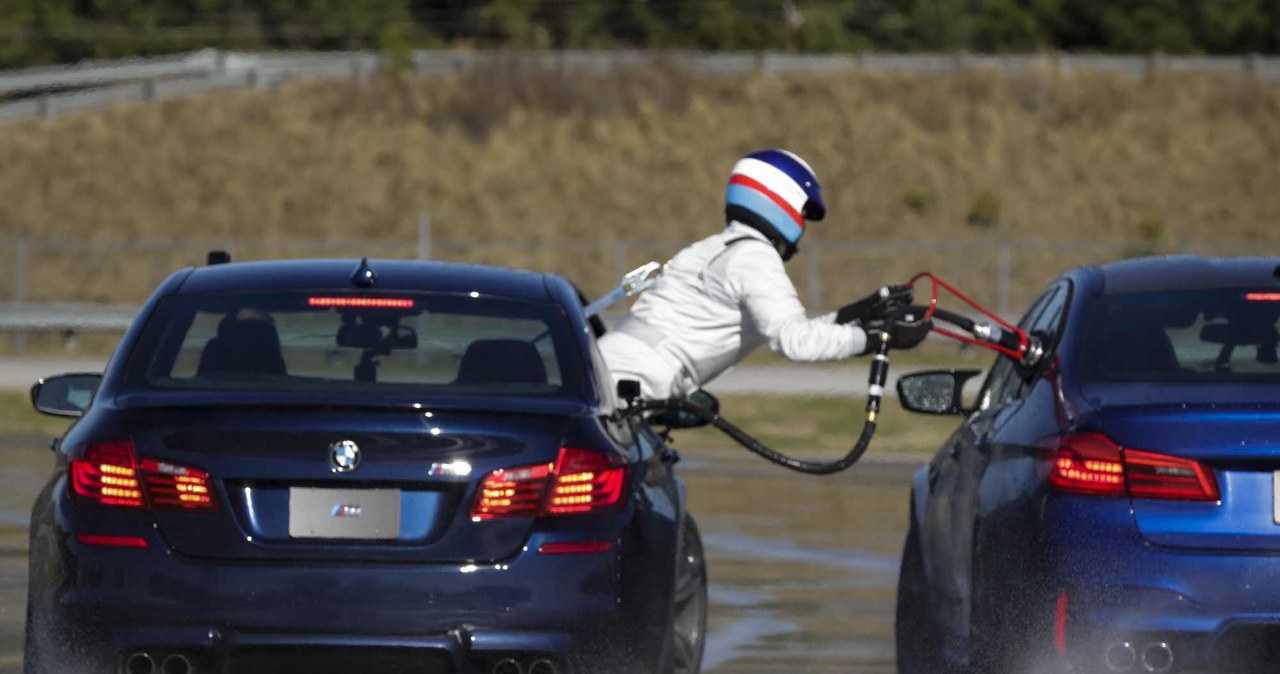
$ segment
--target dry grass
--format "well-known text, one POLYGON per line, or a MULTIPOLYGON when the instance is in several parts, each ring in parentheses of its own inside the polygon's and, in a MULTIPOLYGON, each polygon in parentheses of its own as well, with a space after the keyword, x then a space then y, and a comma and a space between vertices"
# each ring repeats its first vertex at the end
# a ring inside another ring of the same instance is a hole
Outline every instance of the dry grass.
MULTIPOLYGON (((534 72, 503 63, 444 80, 391 75, 362 86, 353 82, 297 84, 270 91, 241 91, 0 126, 0 236, 39 235, 68 243, 62 249, 41 251, 31 298, 138 301, 166 271, 200 261, 195 251, 132 251, 119 255, 93 255, 69 244, 87 239, 268 239, 265 245, 237 248, 238 257, 314 256, 317 240, 344 252, 411 257, 417 213, 430 211, 445 256, 562 271, 596 292, 611 279, 613 264, 596 264, 595 253, 533 246, 528 242, 621 237, 675 242, 703 235, 719 226, 724 177, 737 155, 760 146, 787 145, 810 159, 824 180, 831 219, 814 228, 816 238, 980 239, 1133 240, 1136 250, 1161 250, 1168 242, 1200 238, 1207 253, 1217 239, 1272 243, 1280 229, 1280 88, 1238 77, 1168 74, 1146 80, 1109 73, 1042 70, 1015 77, 977 71, 938 76, 901 73, 857 73, 701 79, 660 65, 609 76, 534 72), (1000 222, 984 229, 965 224, 976 197, 988 190, 999 200, 1000 222), (511 245, 487 252, 464 248, 487 239, 511 245), (346 243, 398 238, 405 248, 346 243)), ((820 262, 830 305, 881 280, 927 266, 965 266, 926 251, 861 251, 827 247, 820 262)), ((1090 260, 1051 249, 1018 259, 1014 277, 1038 285, 1064 266, 1090 260)), ((990 269, 971 269, 976 278, 990 278, 990 269)))

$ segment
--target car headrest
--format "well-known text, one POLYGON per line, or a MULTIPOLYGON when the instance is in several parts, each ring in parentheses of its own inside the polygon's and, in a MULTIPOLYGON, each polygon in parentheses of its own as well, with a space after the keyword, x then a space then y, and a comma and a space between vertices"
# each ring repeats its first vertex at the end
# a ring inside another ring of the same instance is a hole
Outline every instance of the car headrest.
POLYGON ((533 344, 520 340, 477 340, 469 345, 461 361, 456 381, 460 384, 547 384, 547 373, 541 355, 533 344))

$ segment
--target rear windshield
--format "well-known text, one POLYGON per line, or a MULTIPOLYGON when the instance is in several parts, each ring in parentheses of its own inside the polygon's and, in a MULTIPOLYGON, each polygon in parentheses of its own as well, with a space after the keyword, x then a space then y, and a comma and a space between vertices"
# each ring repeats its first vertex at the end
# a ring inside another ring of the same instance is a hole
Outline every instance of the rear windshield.
POLYGON ((581 395, 583 380, 568 319, 556 305, 480 297, 431 294, 365 295, 279 292, 172 296, 164 300, 150 318, 129 362, 129 384, 148 388, 285 392, 365 392, 377 394, 492 394, 532 396, 581 395))
POLYGON ((1194 383, 1199 382, 1280 382, 1280 365, 1277 361, 1278 324, 1280 320, 1280 293, 1264 290, 1228 290, 1168 291, 1097 298, 1087 315, 1079 368, 1084 379, 1093 381, 1194 383))

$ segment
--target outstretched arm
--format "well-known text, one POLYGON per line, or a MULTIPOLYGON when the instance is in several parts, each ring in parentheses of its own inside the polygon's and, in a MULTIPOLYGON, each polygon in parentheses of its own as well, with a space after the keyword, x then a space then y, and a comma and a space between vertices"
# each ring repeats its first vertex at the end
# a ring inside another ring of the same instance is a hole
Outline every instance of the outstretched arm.
POLYGON ((742 246, 728 262, 727 273, 730 287, 736 292, 746 317, 766 340, 771 350, 792 360, 803 361, 819 361, 843 359, 863 353, 866 347, 866 333, 859 326, 836 324, 834 313, 812 318, 808 317, 781 259, 772 248, 764 245, 742 246))

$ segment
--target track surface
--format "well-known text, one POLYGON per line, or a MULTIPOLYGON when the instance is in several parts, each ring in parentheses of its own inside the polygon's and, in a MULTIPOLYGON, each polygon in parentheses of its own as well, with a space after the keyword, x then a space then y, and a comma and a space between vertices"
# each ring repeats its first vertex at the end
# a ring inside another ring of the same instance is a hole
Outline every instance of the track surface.
MULTIPOLYGON (((681 447, 687 457, 680 467, 688 485, 691 508, 700 521, 708 553, 712 610, 704 671, 710 674, 889 673, 893 671, 892 622, 897 567, 907 516, 907 487, 914 464, 871 457, 847 473, 823 478, 788 473, 747 456, 701 456, 696 448, 681 447)), ((51 456, 40 438, 0 438, 0 672, 19 671, 26 583, 25 531, 28 507, 51 465, 51 456)))

